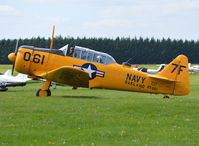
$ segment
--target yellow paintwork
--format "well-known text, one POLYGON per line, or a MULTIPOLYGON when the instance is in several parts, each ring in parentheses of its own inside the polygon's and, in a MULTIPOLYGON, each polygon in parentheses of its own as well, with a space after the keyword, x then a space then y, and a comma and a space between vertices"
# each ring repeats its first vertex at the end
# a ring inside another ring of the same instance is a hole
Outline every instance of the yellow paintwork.
POLYGON ((39 96, 43 96, 41 97, 47 96, 47 94, 46 90, 41 90, 41 93, 40 91, 39 96))
POLYGON ((63 67, 58 68, 47 73, 45 73, 40 77, 47 79, 61 84, 65 84, 77 87, 89 87, 89 77, 88 73, 82 70, 72 67, 67 66, 63 66, 63 67))
MULTIPOLYGON (((15 60, 15 71, 22 73, 30 75, 28 76, 40 77, 46 79, 50 81, 54 81, 58 83, 69 85, 77 87, 100 88, 119 90, 131 91, 151 93, 157 93, 175 95, 185 95, 189 93, 190 88, 188 68, 188 60, 186 56, 180 55, 169 64, 166 68, 156 75, 153 75, 130 69, 132 68, 115 63, 108 65, 101 64, 71 57, 58 55, 46 52, 36 51, 31 50, 24 47, 19 49, 17 56, 15 60), (90 63, 96 66, 98 70, 104 72, 104 77, 97 76, 93 79, 89 80, 89 74, 83 70, 73 67, 76 66, 81 66, 86 63, 90 63), (34 55, 39 53, 39 58, 41 62, 42 56, 46 56, 42 63, 35 63, 35 62, 39 61, 36 58, 34 62, 34 55), (23 59, 28 57, 25 54, 27 52, 31 54, 28 62, 23 59)), ((46 89, 47 87, 42 87, 46 89)))
MULTIPOLYGON (((40 89, 44 91, 48 90, 49 85, 50 87, 51 81, 47 80, 41 85, 40 89)), ((45 93, 47 92, 43 92, 43 94, 45 93)))
POLYGON ((11 53, 8 55, 8 59, 12 62, 14 62, 16 58, 15 53, 11 53))

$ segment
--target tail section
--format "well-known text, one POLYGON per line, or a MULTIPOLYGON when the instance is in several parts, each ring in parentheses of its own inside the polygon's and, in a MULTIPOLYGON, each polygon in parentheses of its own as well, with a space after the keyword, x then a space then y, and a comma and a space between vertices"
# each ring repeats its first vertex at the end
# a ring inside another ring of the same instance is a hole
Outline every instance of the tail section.
POLYGON ((4 75, 11 76, 11 70, 7 70, 4 74, 4 75))
POLYGON ((174 83, 174 87, 173 94, 176 95, 185 95, 189 94, 190 90, 190 82, 189 78, 188 63, 188 59, 187 57, 183 55, 180 55, 177 57, 169 64, 159 73, 158 72, 157 76, 167 78, 171 80, 175 80, 174 83))

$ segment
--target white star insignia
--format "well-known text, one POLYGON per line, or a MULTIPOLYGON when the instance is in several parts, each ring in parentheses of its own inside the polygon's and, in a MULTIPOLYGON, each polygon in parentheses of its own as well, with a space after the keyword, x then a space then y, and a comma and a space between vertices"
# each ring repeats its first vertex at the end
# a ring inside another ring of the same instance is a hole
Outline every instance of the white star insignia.
POLYGON ((92 70, 91 67, 91 65, 89 65, 88 68, 83 68, 83 70, 87 72, 88 74, 89 72, 89 77, 92 78, 92 73, 96 72, 96 70, 92 70))

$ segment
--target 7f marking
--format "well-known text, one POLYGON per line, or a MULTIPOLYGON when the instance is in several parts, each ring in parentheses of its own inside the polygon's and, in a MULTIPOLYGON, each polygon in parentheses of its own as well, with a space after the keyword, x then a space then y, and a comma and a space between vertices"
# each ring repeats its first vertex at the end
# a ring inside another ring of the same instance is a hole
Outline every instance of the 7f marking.
POLYGON ((172 71, 170 72, 172 73, 179 67, 178 73, 179 75, 181 71, 183 71, 182 67, 183 68, 186 68, 186 66, 176 64, 172 63, 172 64, 174 67, 172 71))

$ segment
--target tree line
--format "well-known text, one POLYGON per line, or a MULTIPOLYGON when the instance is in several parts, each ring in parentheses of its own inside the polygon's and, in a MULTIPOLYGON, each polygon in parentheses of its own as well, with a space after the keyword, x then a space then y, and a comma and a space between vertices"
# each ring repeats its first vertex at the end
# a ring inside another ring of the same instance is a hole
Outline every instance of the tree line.
MULTIPOLYGON (((114 57, 117 62, 121 63, 131 58, 130 64, 157 64, 168 63, 178 55, 183 54, 189 58, 189 62, 194 63, 199 63, 199 41, 177 40, 171 40, 170 38, 166 39, 142 38, 143 37, 135 38, 122 38, 118 37, 114 39, 108 38, 78 38, 57 36, 54 40, 54 47, 52 48, 58 49, 67 44, 71 46, 75 46, 76 45, 89 48, 95 50, 107 53, 114 57)), ((7 56, 10 52, 14 52, 17 40, 15 39, 2 39, 0 42, 0 64, 8 64, 12 63, 8 60, 7 56)), ((37 47, 42 48, 49 48, 50 42, 50 38, 36 37, 38 38, 24 39, 19 39, 19 45, 28 45, 37 47)))

